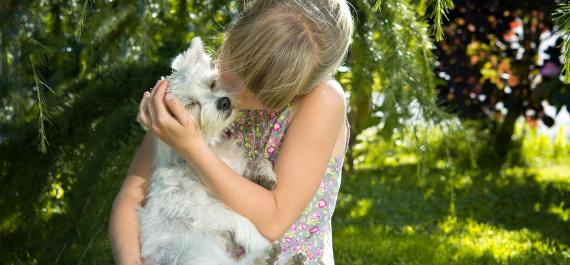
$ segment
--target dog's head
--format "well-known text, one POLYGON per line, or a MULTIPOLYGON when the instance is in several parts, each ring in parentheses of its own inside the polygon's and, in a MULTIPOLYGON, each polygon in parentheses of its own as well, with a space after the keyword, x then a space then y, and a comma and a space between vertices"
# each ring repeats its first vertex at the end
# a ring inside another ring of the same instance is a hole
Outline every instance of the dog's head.
POLYGON ((201 40, 198 36, 192 39, 190 48, 175 58, 172 62, 171 66, 173 70, 172 74, 166 78, 169 80, 169 86, 167 92, 178 98, 195 121, 196 126, 199 126, 206 141, 211 144, 215 143, 221 139, 223 130, 229 126, 235 117, 236 112, 232 104, 232 96, 227 90, 222 88, 219 79, 218 69, 212 65, 211 58, 205 51, 201 40))

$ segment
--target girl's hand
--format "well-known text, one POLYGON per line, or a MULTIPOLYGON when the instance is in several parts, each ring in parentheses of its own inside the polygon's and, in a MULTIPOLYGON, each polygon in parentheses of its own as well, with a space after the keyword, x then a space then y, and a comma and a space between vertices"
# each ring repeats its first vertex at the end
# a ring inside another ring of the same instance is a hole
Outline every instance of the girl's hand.
POLYGON ((174 97, 170 95, 166 95, 166 89, 168 85, 168 80, 159 80, 151 92, 145 92, 141 101, 139 111, 139 119, 152 133, 177 151, 183 150, 194 143, 197 140, 202 139, 200 130, 194 123, 193 119, 187 112, 183 105, 174 97))

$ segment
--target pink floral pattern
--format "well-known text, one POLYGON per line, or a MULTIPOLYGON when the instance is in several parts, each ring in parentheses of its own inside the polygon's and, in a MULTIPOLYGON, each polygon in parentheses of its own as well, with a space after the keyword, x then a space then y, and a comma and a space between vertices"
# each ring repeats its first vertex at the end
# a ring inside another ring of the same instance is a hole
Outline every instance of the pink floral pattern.
MULTIPOLYGON (((330 159, 321 183, 315 194, 298 220, 293 224, 280 241, 283 251, 274 265, 284 264, 287 259, 297 253, 302 252, 307 256, 306 264, 334 264, 332 245, 332 232, 331 219, 334 211, 341 182, 341 171, 344 158, 344 153, 330 159)), ((234 123, 226 132, 226 136, 235 139, 237 143, 245 147, 249 159, 263 156, 268 158, 274 165, 292 115, 293 102, 281 111, 273 112, 265 110, 242 110, 238 113, 238 117, 234 123)))

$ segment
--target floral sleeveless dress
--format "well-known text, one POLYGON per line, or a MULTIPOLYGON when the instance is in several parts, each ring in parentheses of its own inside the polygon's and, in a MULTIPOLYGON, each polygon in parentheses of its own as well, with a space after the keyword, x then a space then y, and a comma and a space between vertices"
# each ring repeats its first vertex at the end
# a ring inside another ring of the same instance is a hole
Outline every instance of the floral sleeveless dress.
MULTIPOLYGON (((282 251, 274 265, 283 265, 286 260, 297 253, 304 253, 307 258, 306 264, 323 264, 330 265, 334 264, 332 244, 332 233, 331 218, 335 208, 337 197, 341 182, 341 172, 349 137, 347 132, 344 154, 330 158, 320 186, 298 220, 293 224, 280 240, 282 251)), ((238 144, 246 148, 249 160, 263 155, 274 165, 290 121, 294 104, 292 103, 282 110, 273 112, 266 110, 240 110, 237 118, 233 125, 226 131, 226 136, 235 139, 238 144)), ((345 117, 347 129, 351 127, 345 117)))

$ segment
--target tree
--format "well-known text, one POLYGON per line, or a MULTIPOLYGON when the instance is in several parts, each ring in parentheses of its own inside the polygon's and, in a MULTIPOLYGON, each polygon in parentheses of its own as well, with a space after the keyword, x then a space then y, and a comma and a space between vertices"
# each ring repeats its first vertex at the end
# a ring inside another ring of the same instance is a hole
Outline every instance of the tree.
POLYGON ((516 120, 522 115, 530 119, 540 119, 550 127, 555 120, 545 114, 541 102, 545 100, 559 108, 570 103, 568 86, 559 78, 562 65, 560 59, 559 42, 555 41, 557 37, 551 17, 555 5, 549 1, 538 1, 522 3, 518 1, 457 1, 457 12, 452 14, 450 23, 446 26, 448 38, 439 44, 440 65, 437 72, 448 81, 439 87, 440 95, 443 105, 449 107, 466 119, 479 119, 488 120, 494 139, 491 145, 495 147, 493 160, 504 160, 509 150, 516 120))

